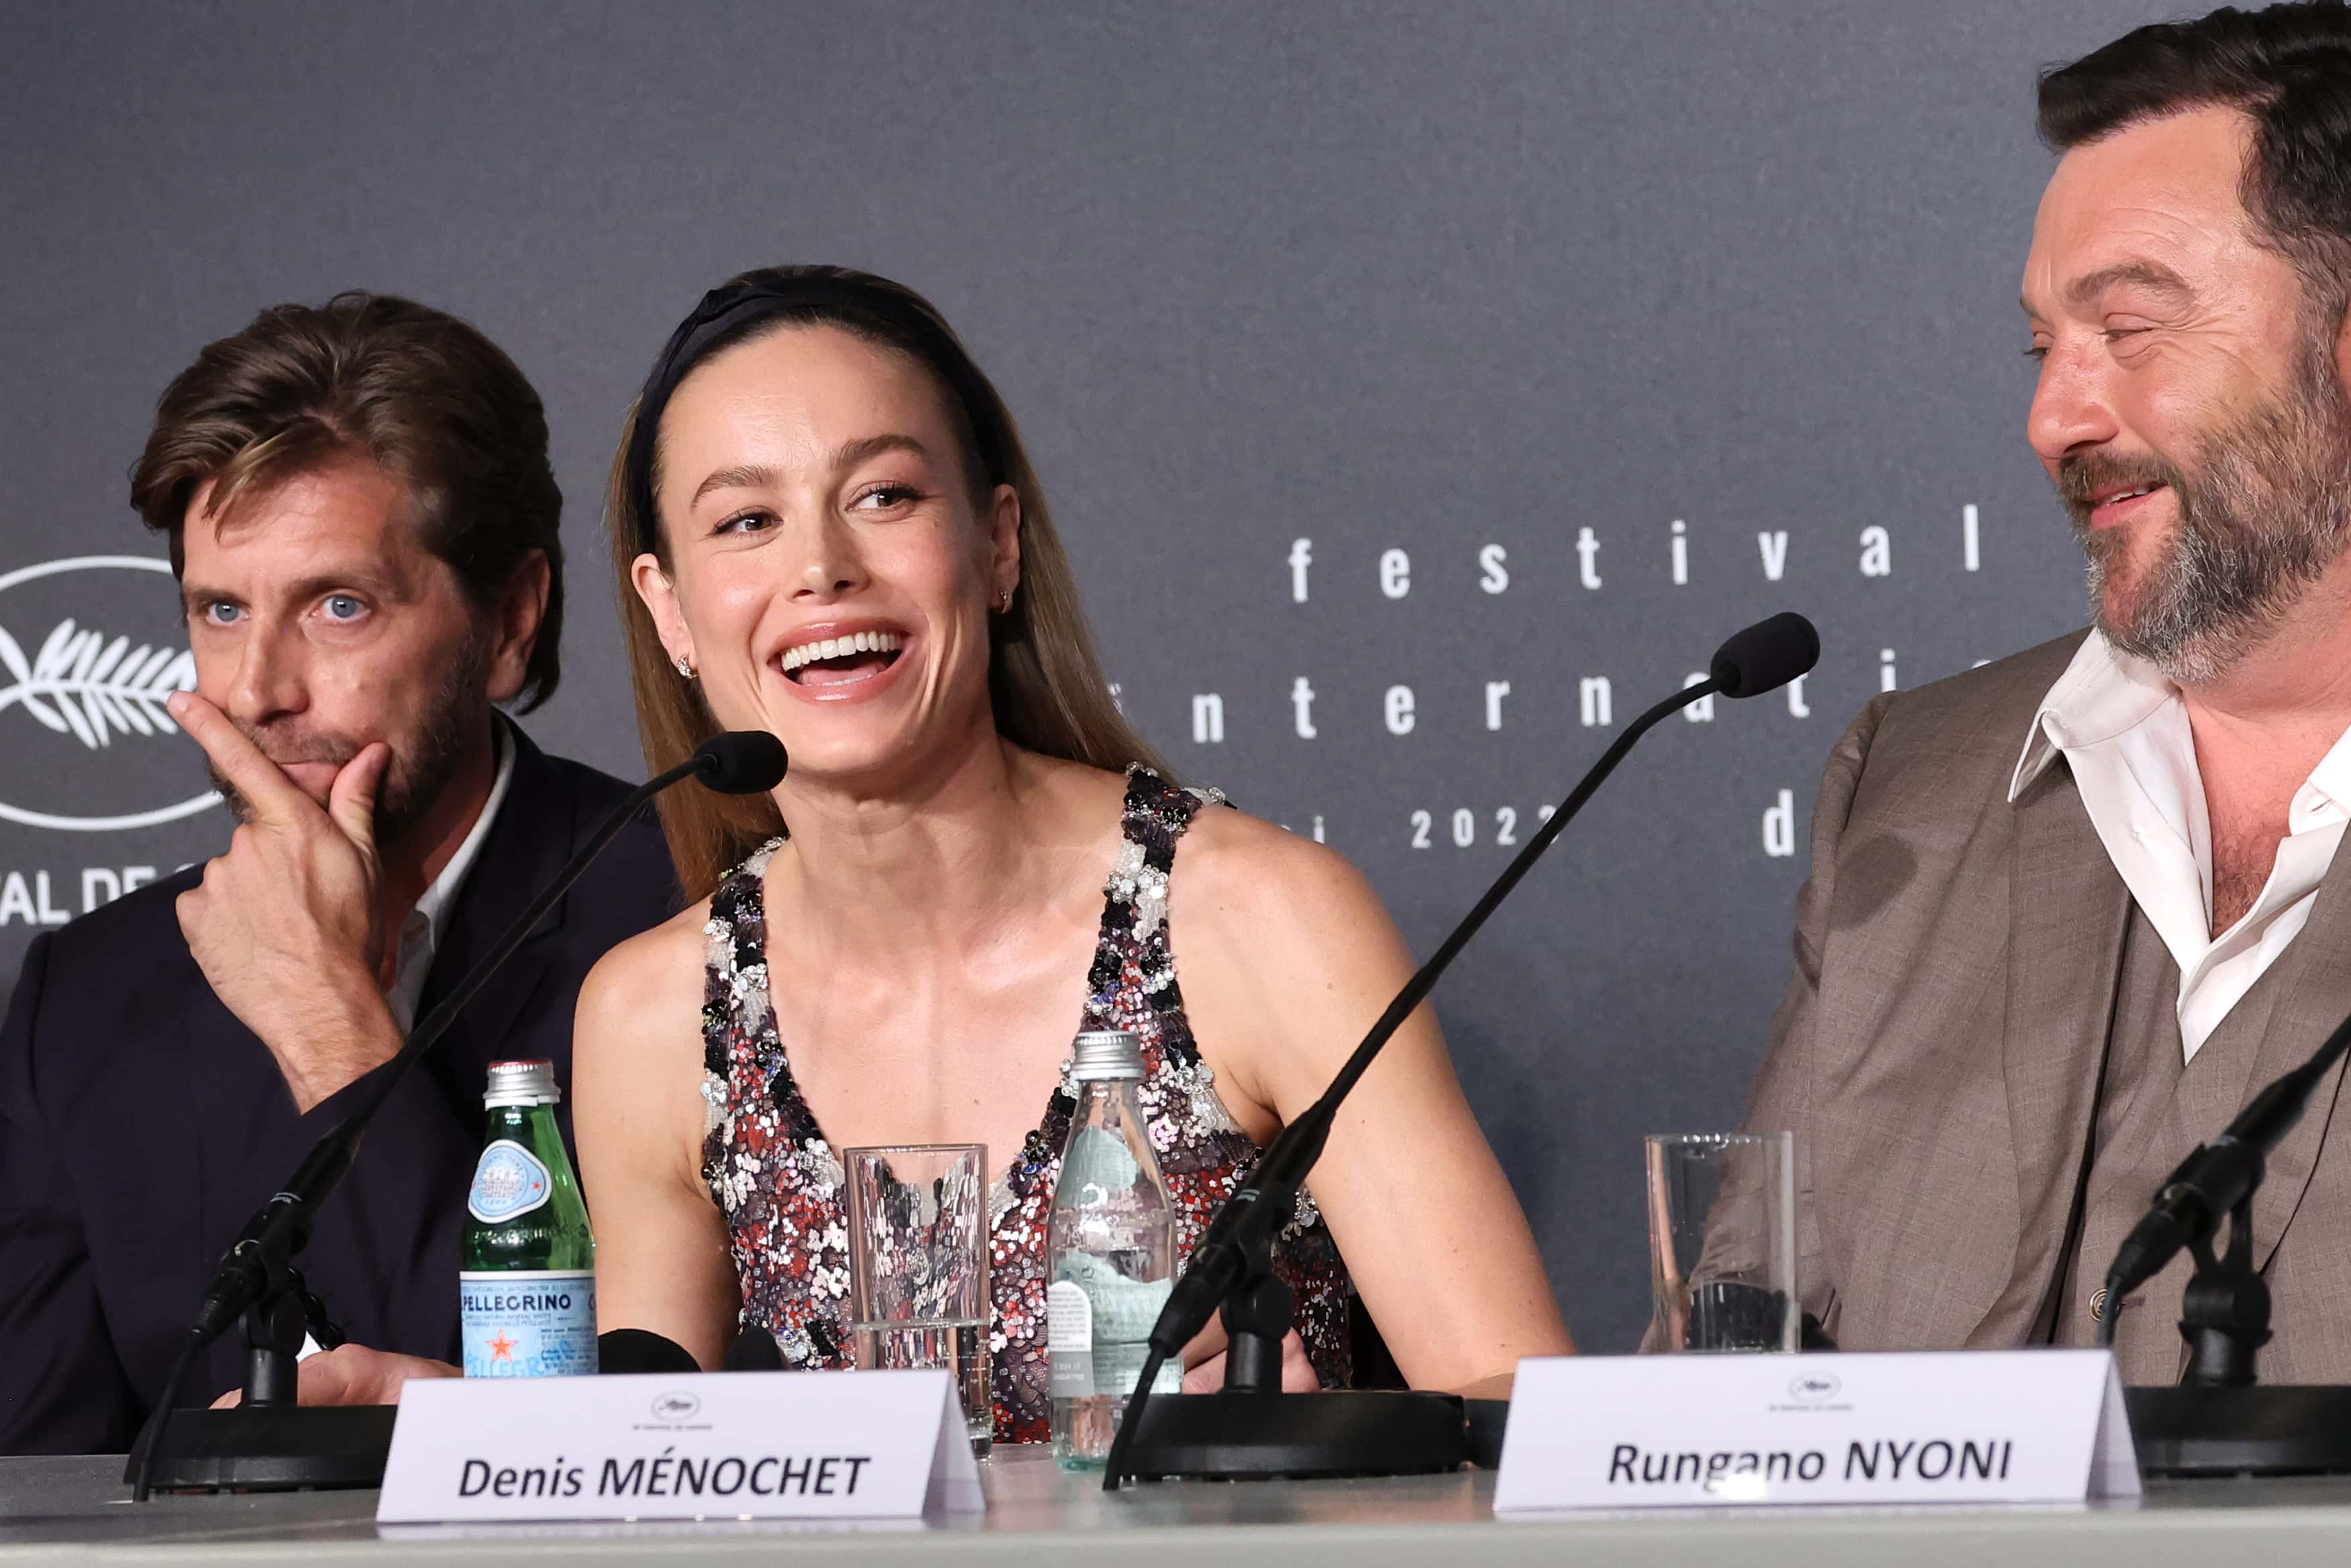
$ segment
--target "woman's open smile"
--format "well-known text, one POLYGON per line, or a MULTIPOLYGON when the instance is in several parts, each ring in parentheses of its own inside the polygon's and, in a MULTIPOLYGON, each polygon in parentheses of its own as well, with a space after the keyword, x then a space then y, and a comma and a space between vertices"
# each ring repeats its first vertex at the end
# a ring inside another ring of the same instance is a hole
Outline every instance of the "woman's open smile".
POLYGON ((870 700, 894 685, 899 670, 911 662, 906 655, 913 635, 894 623, 862 618, 817 622, 797 629, 768 662, 797 699, 825 704, 870 700))

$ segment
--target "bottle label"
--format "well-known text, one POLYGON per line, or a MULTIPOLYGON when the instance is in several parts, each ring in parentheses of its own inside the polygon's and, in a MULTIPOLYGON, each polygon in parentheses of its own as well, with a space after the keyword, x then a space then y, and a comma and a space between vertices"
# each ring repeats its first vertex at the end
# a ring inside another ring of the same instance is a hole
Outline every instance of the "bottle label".
POLYGON ((479 1159, 468 1196, 468 1209, 475 1218, 486 1224, 499 1224, 528 1213, 547 1204, 552 1196, 552 1183, 547 1166, 521 1144, 501 1138, 486 1145, 479 1159))
MULTIPOLYGON (((1081 1398, 1101 1395, 1123 1397, 1131 1394, 1149 1353, 1147 1333, 1172 1289, 1172 1280, 1146 1283, 1116 1279, 1104 1289, 1105 1301, 1098 1303, 1078 1281, 1066 1279, 1055 1281, 1047 1291, 1050 1397, 1081 1398)), ((1180 1393, 1184 1368, 1178 1362, 1163 1363, 1151 1391, 1154 1395, 1180 1393)))
POLYGON ((1092 1307, 1084 1289, 1071 1280, 1052 1282, 1047 1292, 1047 1317, 1050 1396, 1058 1398, 1087 1397, 1094 1394, 1092 1347, 1092 1307))
POLYGON ((465 1375, 469 1377, 511 1377, 593 1375, 598 1369, 593 1270, 461 1271, 461 1335, 465 1375))

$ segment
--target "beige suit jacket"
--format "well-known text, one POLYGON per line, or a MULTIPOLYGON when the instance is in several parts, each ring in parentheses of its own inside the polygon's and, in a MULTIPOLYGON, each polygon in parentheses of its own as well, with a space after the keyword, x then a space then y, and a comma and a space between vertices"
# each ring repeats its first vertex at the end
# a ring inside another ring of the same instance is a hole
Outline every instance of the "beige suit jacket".
MULTIPOLYGON (((1834 748, 1813 821, 1810 875, 1798 898, 1793 973, 1747 1114, 1750 1128, 1797 1133, 1800 1289, 1805 1305, 1848 1350, 2013 1346, 2027 1341, 2057 1271, 2092 1124, 2131 902, 2060 758, 2011 805, 2011 779, 2040 705, 2085 635, 2080 632, 1938 684, 1874 699, 1834 748)), ((2273 1291, 2274 1340, 2261 1356, 2263 1381, 2351 1383, 2351 1135, 2335 1124, 2339 1066, 2272 1160, 2255 1207, 2255 1253, 2273 1291)), ((2351 1009, 2351 854, 2337 855, 2304 930, 2279 961, 2282 985, 2250 1079, 2254 1088, 2308 1057, 2351 1009)), ((2125 1337, 2124 1373, 2131 1382, 2172 1382, 2181 1361, 2177 1335, 2139 1323, 2125 1337)), ((2148 1306, 2174 1319, 2184 1260, 2148 1306)), ((2108 1259, 2082 1259, 2079 1274, 2101 1279, 2108 1259)))

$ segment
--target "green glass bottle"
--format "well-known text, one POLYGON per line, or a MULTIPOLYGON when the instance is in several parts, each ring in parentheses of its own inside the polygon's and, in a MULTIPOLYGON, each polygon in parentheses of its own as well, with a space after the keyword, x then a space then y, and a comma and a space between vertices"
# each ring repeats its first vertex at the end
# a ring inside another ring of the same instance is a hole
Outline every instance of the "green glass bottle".
POLYGON ((592 1239, 583 1200, 552 1112, 559 1096, 549 1061, 494 1062, 489 1070, 486 1134, 468 1197, 469 1217, 461 1239, 461 1324, 466 1376, 538 1376, 594 1374, 598 1369, 592 1239))

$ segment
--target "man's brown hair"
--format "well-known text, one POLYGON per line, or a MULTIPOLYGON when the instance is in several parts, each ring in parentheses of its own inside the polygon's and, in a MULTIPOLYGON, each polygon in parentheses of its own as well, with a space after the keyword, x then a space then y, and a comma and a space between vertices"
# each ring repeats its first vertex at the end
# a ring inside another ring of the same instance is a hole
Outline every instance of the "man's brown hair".
POLYGON ((208 512, 225 516, 237 501, 341 454, 364 454, 404 486, 424 549, 450 566, 477 609, 496 604, 532 550, 543 553, 549 570, 549 595, 521 691, 521 712, 539 706, 558 686, 563 591, 559 490, 551 472, 542 401, 512 360, 469 323, 405 298, 353 290, 318 307, 282 305, 264 310, 241 332, 208 344, 163 392, 149 440, 131 476, 131 503, 148 528, 167 535, 175 574, 184 564, 183 522, 195 492, 209 481, 208 512))

